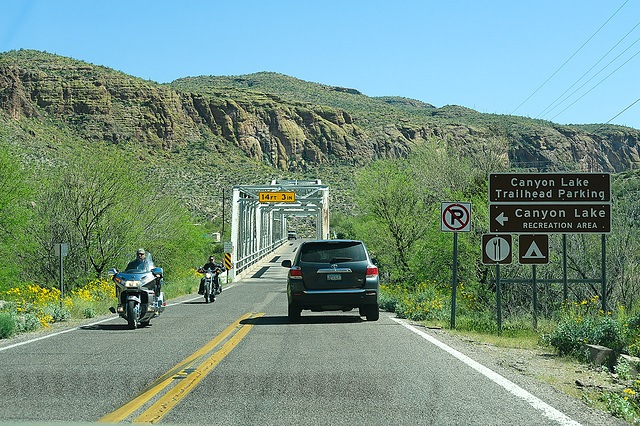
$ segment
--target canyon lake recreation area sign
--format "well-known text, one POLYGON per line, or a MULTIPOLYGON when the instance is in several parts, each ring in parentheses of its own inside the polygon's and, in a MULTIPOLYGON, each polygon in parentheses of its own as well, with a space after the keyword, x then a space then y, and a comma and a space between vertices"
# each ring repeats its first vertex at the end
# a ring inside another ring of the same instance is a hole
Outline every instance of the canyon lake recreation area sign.
POLYGON ((497 233, 591 233, 606 234, 611 232, 611 212, 610 175, 605 173, 493 173, 489 175, 490 232, 497 233))

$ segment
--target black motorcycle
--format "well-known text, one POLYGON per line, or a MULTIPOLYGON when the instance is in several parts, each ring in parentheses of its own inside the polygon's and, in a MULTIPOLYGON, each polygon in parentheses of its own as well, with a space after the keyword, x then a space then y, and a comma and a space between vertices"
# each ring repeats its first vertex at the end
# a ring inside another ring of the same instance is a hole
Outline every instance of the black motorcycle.
POLYGON ((219 275, 224 269, 217 267, 213 269, 207 268, 208 269, 199 268, 197 272, 203 274, 203 287, 204 293, 205 303, 214 302, 216 295, 221 293, 222 290, 219 281, 219 275))
POLYGON ((130 328, 134 329, 139 326, 147 326, 152 318, 159 316, 165 310, 166 304, 164 293, 160 291, 163 279, 163 268, 155 267, 150 255, 147 251, 145 260, 138 262, 132 261, 123 272, 119 272, 115 269, 108 269, 116 286, 116 296, 118 300, 118 308, 110 308, 111 312, 116 313, 127 321, 130 328))

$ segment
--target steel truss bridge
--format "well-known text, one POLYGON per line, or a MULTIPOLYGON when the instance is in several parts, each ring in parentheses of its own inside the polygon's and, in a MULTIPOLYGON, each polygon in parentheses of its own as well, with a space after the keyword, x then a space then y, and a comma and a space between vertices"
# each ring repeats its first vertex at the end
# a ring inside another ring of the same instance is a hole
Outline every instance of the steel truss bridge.
POLYGON ((287 242, 287 219, 293 216, 316 217, 316 239, 329 239, 328 186, 322 185, 320 180, 273 180, 270 185, 242 185, 233 187, 231 242, 233 246, 231 255, 232 269, 228 271, 228 276, 234 280, 247 273, 251 266, 287 242), (279 198, 287 198, 287 201, 280 201, 279 198))

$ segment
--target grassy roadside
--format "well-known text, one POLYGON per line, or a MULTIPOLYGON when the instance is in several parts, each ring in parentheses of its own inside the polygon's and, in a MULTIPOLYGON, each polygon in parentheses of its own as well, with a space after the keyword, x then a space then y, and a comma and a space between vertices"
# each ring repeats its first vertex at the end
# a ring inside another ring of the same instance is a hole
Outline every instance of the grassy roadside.
MULTIPOLYGON (((100 278, 87 283, 84 287, 68 292, 61 302, 59 289, 49 289, 33 284, 28 284, 0 293, 0 339, 9 338, 17 334, 46 329, 61 323, 67 323, 110 314, 109 308, 117 304, 115 296, 115 286, 109 278, 100 278)), ((190 269, 165 277, 162 290, 168 300, 196 292, 199 286, 200 276, 194 269, 190 269)))

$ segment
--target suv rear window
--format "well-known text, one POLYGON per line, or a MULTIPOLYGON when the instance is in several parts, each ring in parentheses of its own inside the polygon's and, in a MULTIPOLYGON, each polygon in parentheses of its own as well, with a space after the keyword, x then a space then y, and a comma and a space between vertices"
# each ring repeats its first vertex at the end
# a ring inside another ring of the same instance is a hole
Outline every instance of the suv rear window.
POLYGON ((304 244, 301 249, 301 261, 312 263, 329 263, 355 261, 362 261, 366 260, 366 253, 362 242, 353 242, 316 242, 304 244))

